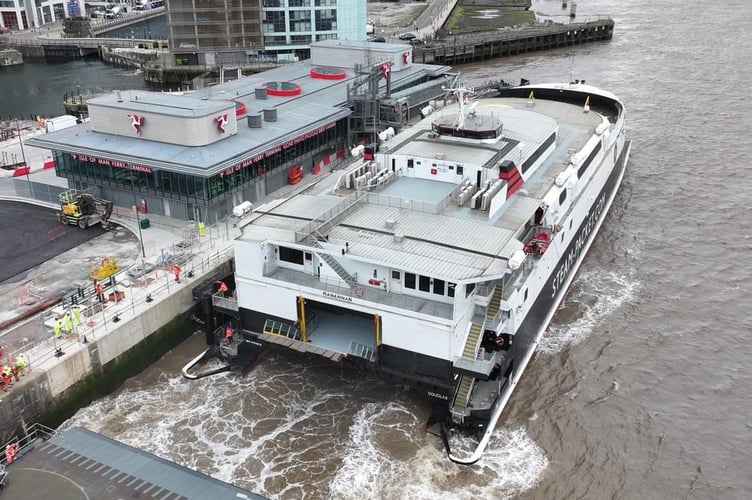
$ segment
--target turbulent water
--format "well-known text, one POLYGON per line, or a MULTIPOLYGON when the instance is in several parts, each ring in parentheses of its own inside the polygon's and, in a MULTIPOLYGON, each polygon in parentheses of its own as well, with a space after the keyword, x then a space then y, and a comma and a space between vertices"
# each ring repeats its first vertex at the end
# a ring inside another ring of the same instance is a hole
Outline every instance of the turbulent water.
MULTIPOLYGON (((179 377, 179 368, 201 348, 202 338, 194 337, 113 394, 80 411, 66 426, 81 425, 272 498, 410 499, 547 498, 722 498, 751 498, 752 411, 752 349, 747 341, 752 325, 751 205, 752 179, 748 168, 752 39, 746 30, 752 23, 752 4, 747 0, 708 1, 664 0, 579 0, 577 17, 610 16, 617 22, 613 41, 523 56, 459 68, 471 83, 499 77, 515 81, 522 76, 536 82, 568 80, 570 74, 620 95, 628 109, 628 136, 633 140, 632 157, 622 187, 600 233, 495 432, 487 454, 475 467, 460 467, 447 462, 440 442, 420 429, 429 411, 410 391, 339 370, 324 361, 307 362, 286 353, 269 358, 244 380, 227 374, 192 382, 179 377)), ((566 21, 560 0, 536 0, 533 8, 566 21)))

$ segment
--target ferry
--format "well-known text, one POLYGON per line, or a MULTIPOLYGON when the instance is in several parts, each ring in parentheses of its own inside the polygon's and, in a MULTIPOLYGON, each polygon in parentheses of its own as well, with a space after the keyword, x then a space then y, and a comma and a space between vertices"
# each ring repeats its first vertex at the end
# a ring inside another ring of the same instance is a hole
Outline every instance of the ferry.
POLYGON ((424 109, 424 119, 397 132, 388 128, 370 145, 352 148, 362 159, 294 193, 256 207, 246 206, 238 214, 234 273, 222 279, 231 282, 229 294, 211 286, 204 291, 208 350, 184 368, 186 376, 197 377, 193 370, 199 362, 217 354, 230 364, 211 368, 210 373, 234 366, 249 366, 272 347, 296 351, 365 369, 396 383, 409 385, 432 405, 426 428, 441 434, 450 461, 467 465, 479 461, 502 414, 605 218, 623 179, 631 145, 625 134, 625 108, 614 94, 579 81, 561 84, 530 84, 501 89, 497 96, 479 99, 457 79, 446 90, 448 104, 440 109, 424 109))

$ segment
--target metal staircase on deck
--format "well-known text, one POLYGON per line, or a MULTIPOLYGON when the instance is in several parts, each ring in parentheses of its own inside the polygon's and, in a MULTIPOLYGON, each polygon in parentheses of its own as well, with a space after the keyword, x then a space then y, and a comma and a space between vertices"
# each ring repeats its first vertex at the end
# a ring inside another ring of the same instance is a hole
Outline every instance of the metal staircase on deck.
POLYGON ((486 316, 488 318, 495 319, 499 311, 503 294, 503 287, 498 285, 495 289, 493 296, 489 304, 486 316))
MULTIPOLYGON (((485 321, 496 318, 499 312, 504 289, 497 285, 486 312, 484 323, 473 322, 461 357, 454 362, 455 369, 489 372, 496 360, 496 355, 492 356, 490 360, 480 361, 478 357, 485 321)), ((471 375, 463 374, 459 381, 453 404, 453 413, 460 417, 466 413, 466 409, 470 399, 477 378, 471 375)))
MULTIPOLYGON (((317 252, 317 255, 329 265, 342 280, 350 286, 356 283, 356 279, 345 270, 330 254, 322 252, 317 252)), ((318 240, 312 235, 310 235, 306 241, 310 246, 320 249, 323 249, 318 240)))
MULTIPOLYGON (((475 360, 477 356, 477 353, 481 338, 483 324, 473 322, 463 352, 462 359, 475 360)), ((475 379, 474 377, 463 375, 459 383, 459 387, 454 400, 454 406, 462 408, 466 407, 470 397, 475 379)))

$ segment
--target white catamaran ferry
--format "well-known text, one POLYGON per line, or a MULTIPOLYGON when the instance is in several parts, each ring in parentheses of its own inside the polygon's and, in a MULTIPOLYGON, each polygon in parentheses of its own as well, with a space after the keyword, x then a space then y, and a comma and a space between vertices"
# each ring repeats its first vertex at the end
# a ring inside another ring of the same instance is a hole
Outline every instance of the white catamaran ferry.
POLYGON ((346 170, 334 173, 295 194, 257 207, 237 224, 243 233, 235 241, 235 296, 233 303, 236 330, 215 341, 235 355, 273 345, 365 367, 388 379, 411 386, 430 401, 433 409, 429 425, 442 431, 450 460, 468 465, 480 459, 491 434, 606 215, 621 182, 631 147, 625 139, 625 111, 617 96, 581 82, 567 84, 529 85, 502 90, 500 97, 472 100, 472 92, 461 87, 448 89, 455 102, 396 135, 387 129, 376 151, 346 170), (471 435, 478 443, 458 453, 448 435, 471 435), (447 428, 468 431, 447 433, 447 428))

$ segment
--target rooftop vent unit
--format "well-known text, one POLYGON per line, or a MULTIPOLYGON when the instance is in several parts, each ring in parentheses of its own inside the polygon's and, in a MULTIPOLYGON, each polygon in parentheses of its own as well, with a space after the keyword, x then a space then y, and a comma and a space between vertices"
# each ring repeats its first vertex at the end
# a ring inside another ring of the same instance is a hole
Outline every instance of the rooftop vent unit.
POLYGON ((263 110, 264 121, 271 122, 276 122, 277 120, 277 109, 275 108, 268 108, 263 110))
POLYGON ((267 99, 267 89, 264 87, 258 87, 256 88, 255 89, 255 98, 258 99, 267 99))
POLYGON ((395 243, 399 243, 403 242, 404 238, 404 235, 400 234, 394 234, 393 239, 395 243))
POLYGON ((397 221, 393 219, 386 219, 385 222, 385 227, 389 229, 394 229, 397 223, 397 221))
POLYGON ((262 126, 262 118, 260 114, 256 113, 255 114, 251 114, 247 115, 247 124, 249 128, 261 128, 262 126))
POLYGON ((444 153, 436 153, 435 156, 436 159, 441 160, 445 160, 446 158, 446 154, 444 153))

